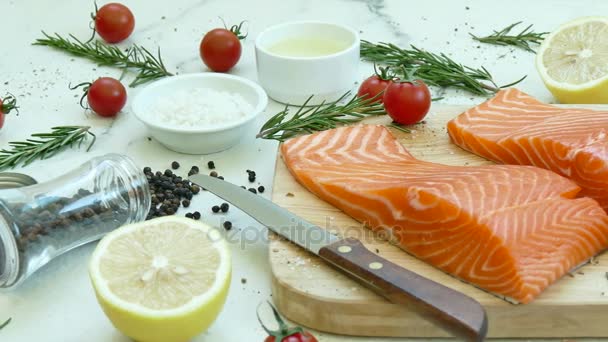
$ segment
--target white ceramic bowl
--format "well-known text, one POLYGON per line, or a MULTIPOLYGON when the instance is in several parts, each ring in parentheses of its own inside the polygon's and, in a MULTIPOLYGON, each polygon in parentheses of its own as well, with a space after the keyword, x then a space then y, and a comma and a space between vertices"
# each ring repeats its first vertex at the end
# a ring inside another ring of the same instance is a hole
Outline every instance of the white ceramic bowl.
POLYGON ((178 152, 190 154, 207 154, 221 151, 236 145, 239 141, 250 129, 258 115, 266 108, 268 100, 266 93, 259 85, 247 79, 232 75, 216 73, 198 73, 173 76, 162 79, 147 86, 136 96, 132 104, 132 110, 136 117, 147 126, 152 136, 168 149, 178 152), (151 107, 155 105, 160 97, 170 97, 181 91, 195 88, 208 88, 220 91, 226 91, 239 94, 253 106, 253 111, 237 121, 229 121, 222 125, 196 128, 177 128, 165 126, 152 119, 151 107))
POLYGON ((310 21, 299 21, 286 23, 271 27, 260 33, 255 42, 256 60, 258 80, 271 98, 281 103, 298 105, 304 103, 311 95, 315 95, 309 104, 318 104, 324 101, 332 101, 336 100, 347 91, 351 90, 359 75, 360 43, 358 33, 350 28, 330 23, 310 21), (345 43, 347 47, 336 53, 314 57, 292 57, 278 54, 270 51, 275 44, 291 38, 301 38, 303 37, 320 37, 345 43))

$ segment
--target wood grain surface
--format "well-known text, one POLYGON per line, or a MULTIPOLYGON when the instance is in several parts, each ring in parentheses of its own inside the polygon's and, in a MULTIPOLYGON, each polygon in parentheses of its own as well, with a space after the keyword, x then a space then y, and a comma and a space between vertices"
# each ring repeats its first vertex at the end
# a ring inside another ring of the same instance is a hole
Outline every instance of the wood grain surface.
MULTIPOLYGON (((591 262, 572 272, 550 287, 530 305, 515 305, 461 281, 413 257, 370 231, 357 222, 307 191, 294 180, 279 157, 278 157, 272 198, 274 202, 321 227, 336 230, 343 236, 358 238, 371 251, 398 265, 470 296, 480 302, 487 311, 489 322, 488 337, 608 337, 608 252, 593 258, 591 262)), ((338 334, 368 336, 443 337, 447 334, 405 307, 393 304, 334 269, 319 258, 288 242, 275 238, 269 242, 269 256, 272 270, 273 298, 281 313, 293 321, 314 329, 338 334)), ((424 125, 416 125, 411 133, 392 130, 400 141, 414 156, 422 160, 452 165, 485 165, 493 163, 469 153, 450 143, 445 127, 446 122, 467 108, 462 106, 434 106, 424 125)), ((390 124, 388 118, 374 118, 366 123, 390 124)))

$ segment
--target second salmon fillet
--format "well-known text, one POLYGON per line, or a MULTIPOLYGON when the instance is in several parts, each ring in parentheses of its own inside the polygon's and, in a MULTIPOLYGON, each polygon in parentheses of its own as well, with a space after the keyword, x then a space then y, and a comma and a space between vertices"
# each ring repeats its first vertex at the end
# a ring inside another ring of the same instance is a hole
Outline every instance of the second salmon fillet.
POLYGON ((604 209, 608 211, 608 111, 598 111, 581 108, 564 108, 543 103, 516 89, 512 88, 500 92, 493 98, 463 113, 448 123, 448 132, 453 142, 464 149, 491 160, 506 164, 531 165, 547 169, 569 178, 578 184, 582 189, 578 196, 586 196, 597 200, 604 209))
POLYGON ((575 198, 580 189, 575 183, 552 172, 535 167, 500 165, 472 167, 450 166, 415 160, 384 126, 359 125, 340 128, 291 139, 280 146, 282 157, 293 176, 310 191, 374 230, 389 232, 399 246, 420 259, 481 288, 522 303, 528 303, 567 272, 604 249, 608 246, 608 217, 596 201, 588 198, 575 198))

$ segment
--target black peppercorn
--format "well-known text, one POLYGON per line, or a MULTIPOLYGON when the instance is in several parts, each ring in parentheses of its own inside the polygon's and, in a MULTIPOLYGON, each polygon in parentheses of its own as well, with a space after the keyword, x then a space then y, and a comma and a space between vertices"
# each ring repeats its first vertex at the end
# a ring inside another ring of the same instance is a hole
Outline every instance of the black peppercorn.
POLYGON ((214 161, 209 161, 207 164, 209 169, 215 169, 215 166, 214 161))
POLYGON ((224 177, 222 176, 218 176, 218 179, 224 180, 224 177))
POLYGON ((212 177, 218 177, 218 173, 215 171, 211 171, 209 175, 212 177))
POLYGON ((172 169, 175 170, 179 168, 180 166, 180 165, 177 161, 173 161, 171 164, 172 169))
POLYGON ((253 192, 251 193, 257 194, 257 190, 254 188, 249 188, 248 191, 253 192))
POLYGON ((194 194, 198 194, 200 191, 200 187, 196 185, 194 185, 190 187, 190 191, 194 194))
POLYGON ((223 227, 227 230, 230 230, 232 227, 232 223, 230 221, 226 221, 223 223, 223 227))
POLYGON ((196 210, 193 214, 193 218, 196 220, 199 220, 201 217, 201 213, 197 211, 196 210))
POLYGON ((191 218, 192 219, 193 218, 193 214, 191 213, 186 213, 185 216, 187 218, 191 218))
POLYGON ((199 173, 199 171, 200 171, 198 166, 192 166, 191 169, 191 171, 194 171, 195 173, 199 173))
POLYGON ((186 199, 185 198, 182 202, 183 207, 188 208, 190 205, 190 201, 186 199))
POLYGON ((164 173, 164 174, 166 177, 170 177, 173 176, 173 172, 169 169, 166 169, 164 173))
POLYGON ((146 175, 147 174, 151 173, 151 168, 149 167, 144 167, 143 171, 146 175))
POLYGON ((213 213, 218 213, 220 211, 220 207, 216 205, 215 205, 211 208, 213 213))
POLYGON ((229 209, 229 204, 224 202, 220 206, 220 210, 224 213, 226 213, 229 209))
POLYGON ((263 186, 259 186, 257 190, 258 190, 259 193, 263 193, 265 191, 265 187, 263 186))

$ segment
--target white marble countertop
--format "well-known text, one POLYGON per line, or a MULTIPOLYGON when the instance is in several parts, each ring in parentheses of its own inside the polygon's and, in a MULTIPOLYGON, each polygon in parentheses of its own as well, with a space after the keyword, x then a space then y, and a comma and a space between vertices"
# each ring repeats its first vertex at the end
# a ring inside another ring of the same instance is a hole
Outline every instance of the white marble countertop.
MULTIPOLYGON (((484 66, 491 71, 499 83, 507 83, 527 74, 519 88, 542 100, 553 101, 536 73, 533 54, 505 47, 483 46, 471 40, 468 33, 485 34, 517 21, 534 24, 538 31, 549 31, 564 22, 579 16, 608 13, 608 2, 594 0, 494 1, 316 0, 194 0, 148 1, 124 0, 136 16, 136 31, 124 45, 134 42, 153 49, 160 44, 167 68, 182 73, 207 72, 198 55, 198 46, 204 32, 221 25, 220 16, 230 23, 247 20, 250 36, 244 43, 242 60, 230 73, 256 80, 253 41, 260 31, 271 25, 291 20, 312 19, 346 24, 360 30, 362 39, 415 45, 433 51, 442 51, 466 65, 484 66)), ((98 67, 90 62, 30 44, 41 35, 41 30, 87 38, 92 1, 64 0, 2 0, 0 4, 2 41, 0 52, 0 96, 9 91, 18 97, 20 116, 9 115, 0 136, 0 146, 4 147, 9 141, 25 139, 31 133, 48 131, 53 125, 90 124, 99 137, 91 152, 68 151, 54 158, 17 170, 26 172, 43 182, 82 163, 92 157, 110 152, 126 153, 142 167, 148 165, 155 169, 166 169, 174 159, 183 164, 182 170, 214 160, 221 174, 234 183, 246 182, 245 169, 256 169, 259 181, 269 189, 263 196, 269 197, 277 146, 276 142, 255 140, 253 136, 244 137, 241 144, 225 152, 201 157, 176 154, 149 140, 145 127, 133 117, 128 105, 116 120, 101 119, 85 112, 78 106, 79 92, 69 90, 67 85, 91 80, 101 76, 119 77, 121 71, 98 67)), ((128 341, 108 321, 97 304, 87 276, 86 265, 95 244, 90 244, 64 255, 42 269, 15 291, 0 293, 0 321, 12 316, 13 322, 0 332, 0 341, 62 341, 128 341)), ((265 335, 255 318, 257 304, 271 298, 267 248, 263 241, 243 242, 238 233, 246 226, 263 228, 235 209, 229 215, 235 226, 231 233, 234 264, 234 276, 226 306, 218 320, 195 341, 261 341, 265 335)), ((204 213, 203 220, 217 226, 219 219, 208 214, 210 206, 218 201, 207 193, 197 197, 191 207, 204 213)), ((484 99, 459 92, 447 91, 443 103, 476 105, 484 99)), ((318 333, 319 341, 352 341, 356 339, 318 333)), ((272 101, 258 124, 283 107, 272 101)), ((372 66, 361 63, 361 78, 372 73, 372 66)), ((130 100, 138 92, 137 88, 128 90, 130 100)), ((360 338, 367 341, 385 341, 360 338)))

